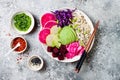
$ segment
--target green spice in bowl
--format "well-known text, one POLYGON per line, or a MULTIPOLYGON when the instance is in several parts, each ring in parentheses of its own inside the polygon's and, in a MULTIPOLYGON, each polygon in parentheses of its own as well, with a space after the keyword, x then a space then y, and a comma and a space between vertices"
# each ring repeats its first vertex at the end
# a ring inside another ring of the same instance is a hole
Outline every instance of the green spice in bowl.
POLYGON ((20 11, 22 12, 18 12, 13 15, 12 19, 11 23, 12 21, 12 25, 15 30, 20 34, 27 34, 28 33, 33 29, 34 25, 34 19, 32 15, 31 14, 31 13, 24 11, 20 11))

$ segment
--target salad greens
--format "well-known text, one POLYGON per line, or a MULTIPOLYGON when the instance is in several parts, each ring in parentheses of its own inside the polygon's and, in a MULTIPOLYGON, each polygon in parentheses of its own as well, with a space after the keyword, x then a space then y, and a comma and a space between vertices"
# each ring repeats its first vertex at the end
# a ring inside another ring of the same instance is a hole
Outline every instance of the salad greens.
POLYGON ((31 18, 27 15, 25 13, 21 13, 16 15, 15 15, 13 19, 14 20, 14 24, 17 29, 21 31, 26 31, 30 28, 31 22, 31 18))

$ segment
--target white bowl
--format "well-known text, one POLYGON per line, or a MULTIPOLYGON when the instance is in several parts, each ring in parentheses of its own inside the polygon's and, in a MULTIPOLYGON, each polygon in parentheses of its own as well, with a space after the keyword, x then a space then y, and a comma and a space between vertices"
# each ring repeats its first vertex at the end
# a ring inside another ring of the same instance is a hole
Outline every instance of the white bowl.
MULTIPOLYGON (((53 57, 51 52, 47 52, 47 45, 42 43, 41 44, 42 46, 45 51, 51 58, 61 62, 68 62, 66 63, 70 62, 74 62, 79 60, 81 56, 82 55, 78 55, 74 57, 72 59, 68 59, 66 57, 64 60, 60 60, 57 58, 55 58, 53 57)), ((84 17, 89 25, 90 25, 91 30, 90 34, 91 32, 91 35, 94 29, 94 27, 91 20, 89 18, 84 12, 77 9, 76 12, 81 13, 84 17)), ((92 43, 88 52, 90 51, 94 43, 94 38, 92 42, 92 43)), ((75 10, 72 8, 62 8, 58 10, 68 9, 72 9, 75 10)), ((41 32, 42 28, 42 26, 40 30, 41 32)))
POLYGON ((42 58, 40 56, 36 55, 32 55, 28 60, 27 64, 29 68, 30 69, 34 71, 38 71, 42 69, 44 63, 42 58), (32 64, 31 60, 34 58, 36 58, 36 57, 40 59, 41 61, 41 62, 40 66, 34 67, 36 66, 32 66, 32 64))
POLYGON ((16 51, 14 50, 15 53, 23 53, 27 48, 27 41, 25 40, 26 39, 20 36, 13 38, 10 44, 11 50, 12 48, 12 44, 14 40, 15 39, 20 37, 21 38, 25 41, 26 45, 25 49, 21 51, 16 51))
POLYGON ((12 27, 16 30, 14 31, 17 31, 17 33, 22 34, 27 34, 31 32, 34 27, 35 22, 33 17, 31 13, 27 11, 18 11, 20 12, 16 12, 12 17, 11 22, 12 27), (14 18, 13 20, 14 16, 18 15, 16 14, 21 14, 19 13, 24 13, 31 18, 31 24, 28 30, 26 31, 20 31, 15 27, 14 22, 14 18))

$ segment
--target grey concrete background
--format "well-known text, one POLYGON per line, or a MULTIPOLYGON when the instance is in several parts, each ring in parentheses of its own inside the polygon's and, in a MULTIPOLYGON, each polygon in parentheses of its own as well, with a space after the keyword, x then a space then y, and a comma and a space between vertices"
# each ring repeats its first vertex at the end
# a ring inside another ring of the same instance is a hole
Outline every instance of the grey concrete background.
POLYGON ((0 80, 120 80, 120 0, 68 0, 0 0, 0 60, 0 80), (61 63, 54 60, 49 57, 45 52, 39 43, 37 35, 38 35, 40 29, 39 20, 40 17, 44 12, 54 10, 63 7, 70 7, 77 8, 85 12, 90 18, 93 21, 94 25, 97 20, 101 22, 96 36, 95 43, 88 57, 84 63, 82 67, 81 72, 78 74, 74 72, 74 69, 76 65, 76 61, 75 63, 61 63), (27 50, 24 55, 11 54, 9 56, 9 61, 7 57, 3 59, 3 54, 7 53, 10 48, 10 42, 13 37, 18 36, 19 36, 11 27, 10 23, 11 17, 15 12, 22 10, 27 10, 31 12, 34 16, 36 20, 36 25, 34 29, 30 34, 22 36, 26 38, 29 44, 28 52, 27 50), (34 72, 28 69, 27 65, 26 64, 28 57, 24 57, 25 54, 29 56, 33 54, 37 54, 42 56, 45 62, 45 67, 42 71, 38 72, 34 72), (18 65, 16 58, 20 56, 23 56, 24 59, 21 60, 18 65))

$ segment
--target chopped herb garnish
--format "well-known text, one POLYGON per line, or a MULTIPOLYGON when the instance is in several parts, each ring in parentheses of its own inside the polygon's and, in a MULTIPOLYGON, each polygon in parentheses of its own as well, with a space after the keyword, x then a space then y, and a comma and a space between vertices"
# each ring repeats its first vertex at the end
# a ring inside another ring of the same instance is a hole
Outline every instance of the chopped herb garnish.
POLYGON ((14 19, 14 24, 17 29, 21 31, 26 31, 30 28, 31 22, 31 18, 27 15, 25 13, 21 13, 16 15, 15 15, 13 19, 14 19))

